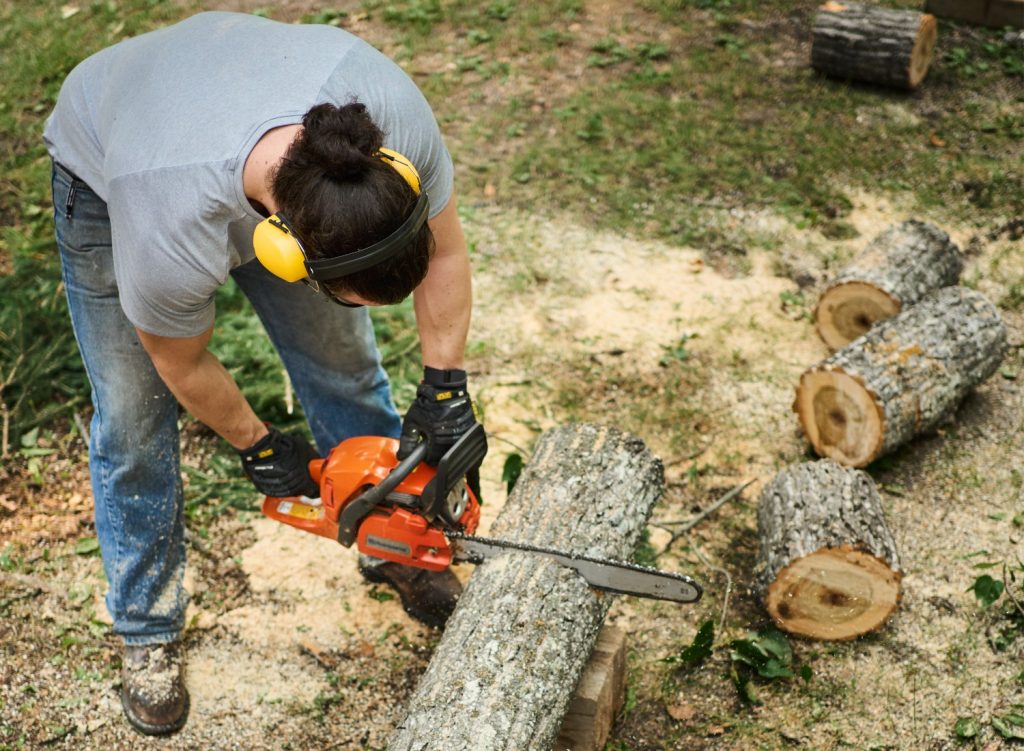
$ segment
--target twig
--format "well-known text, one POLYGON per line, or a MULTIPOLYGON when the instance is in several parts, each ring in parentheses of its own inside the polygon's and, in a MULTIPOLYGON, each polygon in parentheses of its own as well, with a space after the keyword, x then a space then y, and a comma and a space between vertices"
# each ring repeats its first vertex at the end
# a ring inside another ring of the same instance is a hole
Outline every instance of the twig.
POLYGON ((723 606, 718 631, 717 633, 721 636, 724 632, 724 627, 727 615, 728 608, 732 585, 731 575, 726 569, 713 565, 704 555, 695 543, 691 547, 704 564, 712 570, 722 574, 726 580, 726 587, 723 602, 723 606))
POLYGON ((496 434, 488 432, 487 437, 488 440, 497 440, 505 443, 513 447, 525 457, 529 452, 510 440, 496 434))
POLYGON ((713 444, 715 439, 715 435, 712 435, 709 441, 700 448, 686 455, 674 458, 664 462, 664 467, 670 467, 688 461, 695 459, 704 454, 713 444))
POLYGON ((85 423, 78 411, 74 411, 73 416, 75 424, 83 438, 87 447, 90 442, 90 435, 88 427, 85 423))
POLYGON ((1024 615, 1024 608, 1014 595, 1013 595, 1010 584, 1007 580, 1007 567, 1004 562, 1002 574, 1002 578, 1004 585, 1004 590, 1010 600, 1023 617, 1024 615))
POLYGON ((722 506, 736 497, 746 488, 756 481, 752 479, 733 488, 700 513, 688 520, 659 522, 660 525, 683 525, 674 532, 670 540, 658 554, 658 556, 663 554, 681 537, 722 506))

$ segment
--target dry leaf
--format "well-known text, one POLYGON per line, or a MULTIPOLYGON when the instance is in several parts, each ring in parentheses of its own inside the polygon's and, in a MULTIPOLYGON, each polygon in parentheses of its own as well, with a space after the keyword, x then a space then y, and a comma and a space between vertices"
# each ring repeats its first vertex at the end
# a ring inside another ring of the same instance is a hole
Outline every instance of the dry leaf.
POLYGON ((682 703, 671 705, 666 708, 669 715, 676 721, 689 721, 694 717, 695 713, 693 706, 683 701, 682 703))
POLYGON ((61 7, 61 19, 66 20, 77 14, 80 10, 80 6, 68 4, 61 7))
POLYGON ((946 142, 938 136, 936 132, 932 131, 929 136, 929 140, 931 145, 937 148, 942 148, 946 146, 946 142))

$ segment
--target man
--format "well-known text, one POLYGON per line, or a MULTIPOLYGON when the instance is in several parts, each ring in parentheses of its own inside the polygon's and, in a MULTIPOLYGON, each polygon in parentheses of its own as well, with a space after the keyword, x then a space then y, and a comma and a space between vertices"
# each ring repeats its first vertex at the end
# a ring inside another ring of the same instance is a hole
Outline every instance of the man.
MULTIPOLYGON (((124 638, 122 703, 130 723, 146 734, 172 733, 184 724, 188 710, 179 642, 187 597, 182 587, 184 548, 177 420, 179 403, 238 450, 244 470, 260 492, 272 495, 318 494, 306 468, 315 451, 301 436, 284 434, 259 420, 224 367, 206 350, 214 327, 213 292, 231 276, 247 294, 287 368, 322 453, 351 435, 401 435, 401 456, 425 439, 432 463, 474 422, 462 361, 472 304, 468 253, 454 204, 452 164, 428 104, 401 69, 366 43, 335 27, 288 25, 237 13, 203 13, 170 27, 119 43, 85 60, 68 76, 44 133, 54 165, 55 226, 72 321, 93 391, 90 469, 114 631, 124 638), (398 302, 412 291, 425 373, 414 403, 400 422, 364 306, 398 302)), ((461 590, 450 570, 436 574, 370 559, 359 562, 365 577, 395 586, 408 612, 433 625, 443 624, 461 590)))

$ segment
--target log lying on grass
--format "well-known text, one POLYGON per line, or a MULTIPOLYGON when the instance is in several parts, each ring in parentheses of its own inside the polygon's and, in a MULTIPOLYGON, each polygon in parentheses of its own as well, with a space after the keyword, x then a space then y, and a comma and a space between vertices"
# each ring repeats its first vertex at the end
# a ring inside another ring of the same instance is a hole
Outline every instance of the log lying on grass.
MULTIPOLYGON (((521 751, 551 749, 612 598, 590 588, 576 573, 540 556, 508 554, 476 568, 409 705, 408 712, 389 741, 388 751, 450 751, 454 749, 521 751)), ((492 529, 493 536, 610 558, 629 559, 663 488, 663 465, 639 440, 614 429, 575 424, 545 432, 492 529)))
POLYGON ((825 343, 833 349, 840 348, 862 335, 876 322, 890 318, 936 289, 957 284, 962 270, 962 260, 960 250, 944 231, 934 225, 914 220, 909 220, 889 227, 868 244, 864 251, 835 277, 820 297, 815 313, 818 331, 825 343))
POLYGON ((812 68, 837 78, 851 79, 903 89, 915 89, 925 77, 932 58, 937 36, 937 26, 934 16, 915 11, 890 9, 843 1, 830 1, 820 7, 814 21, 811 57, 812 68))
POLYGON ((818 455, 830 457, 846 466, 861 467, 936 425, 946 415, 952 411, 969 392, 995 372, 1006 353, 1007 331, 995 306, 977 292, 961 287, 947 287, 935 292, 897 316, 875 325, 869 332, 801 375, 794 405, 804 431, 818 455))
POLYGON ((879 495, 870 476, 860 470, 846 469, 829 459, 784 468, 762 491, 758 507, 759 552, 756 585, 768 612, 779 627, 791 633, 810 638, 826 640, 851 639, 879 628, 890 616, 899 603, 901 572, 896 546, 884 520, 879 495))

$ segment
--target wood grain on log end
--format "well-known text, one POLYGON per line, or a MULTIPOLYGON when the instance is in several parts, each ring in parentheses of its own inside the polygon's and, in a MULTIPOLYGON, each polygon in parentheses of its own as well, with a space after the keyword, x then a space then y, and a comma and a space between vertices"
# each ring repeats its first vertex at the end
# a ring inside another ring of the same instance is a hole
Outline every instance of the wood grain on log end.
POLYGON ((910 69, 908 75, 908 82, 911 89, 917 88, 926 75, 931 63, 937 39, 937 24, 935 16, 928 14, 922 14, 919 27, 911 54, 910 69))
POLYGON ((847 545, 824 549, 795 561, 782 570, 766 592, 765 607, 779 628, 793 634, 818 640, 849 640, 878 629, 887 621, 899 604, 901 574, 891 568, 888 563, 868 553, 847 545))
POLYGON ((899 300, 877 286, 868 282, 854 281, 839 284, 830 288, 822 298, 815 312, 819 334, 826 345, 833 349, 838 349, 867 332, 876 322, 890 318, 898 314, 902 306, 899 300))
POLYGON ((883 446, 885 427, 884 413, 876 397, 858 377, 841 371, 822 369, 805 372, 801 377, 794 406, 806 436, 819 455, 830 458, 845 466, 864 467, 878 456, 883 446))

